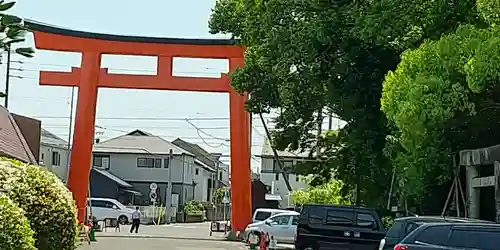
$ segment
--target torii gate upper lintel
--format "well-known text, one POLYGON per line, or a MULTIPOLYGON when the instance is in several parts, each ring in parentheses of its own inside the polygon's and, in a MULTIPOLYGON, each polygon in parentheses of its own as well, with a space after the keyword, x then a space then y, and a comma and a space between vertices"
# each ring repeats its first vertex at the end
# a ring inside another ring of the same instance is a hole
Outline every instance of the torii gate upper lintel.
POLYGON ((209 58, 221 58, 228 59, 230 72, 243 65, 244 48, 237 45, 234 40, 224 39, 194 39, 156 38, 114 35, 91 33, 66 29, 30 21, 24 22, 34 33, 36 49, 72 52, 78 52, 82 53, 81 67, 72 67, 71 72, 40 71, 40 85, 63 86, 73 86, 78 87, 78 98, 69 173, 68 186, 73 193, 78 209, 78 215, 80 222, 84 219, 86 199, 88 190, 94 132, 98 87, 209 92, 229 92, 230 118, 231 162, 231 187, 232 219, 231 223, 233 230, 242 231, 250 221, 252 212, 251 199, 250 140, 250 125, 249 116, 244 109, 244 104, 249 95, 236 93, 231 87, 229 77, 223 74, 221 78, 200 78, 172 76, 172 57, 209 58), (107 69, 100 68, 102 54, 158 56, 157 75, 150 75, 109 74, 107 69))

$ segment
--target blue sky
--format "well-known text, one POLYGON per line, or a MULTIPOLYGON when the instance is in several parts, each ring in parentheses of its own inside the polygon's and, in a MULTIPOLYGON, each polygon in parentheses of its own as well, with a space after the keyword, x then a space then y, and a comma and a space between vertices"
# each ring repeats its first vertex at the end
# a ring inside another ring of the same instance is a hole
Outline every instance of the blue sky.
MULTIPOLYGON (((225 139, 229 138, 229 120, 223 118, 229 117, 227 94, 213 94, 189 92, 99 89, 96 124, 103 140, 114 137, 137 128, 156 134, 170 140, 179 137, 198 144, 211 152, 218 152, 229 155, 229 143, 215 138, 225 139), (183 119, 189 119, 204 132, 198 135, 197 131, 183 119), (223 119, 198 120, 206 117, 223 119), (143 119, 128 119, 132 117, 142 117, 143 119), (154 117, 158 120, 144 119, 154 117)), ((25 18, 72 29, 112 34, 188 38, 215 38, 224 36, 208 34, 208 19, 216 0, 150 0, 142 2, 127 0, 86 1, 50 0, 37 1, 29 0, 18 0, 13 13, 25 18)), ((38 86, 38 70, 69 71, 71 66, 80 66, 80 54, 56 52, 37 51, 35 58, 27 59, 17 56, 13 56, 9 109, 13 112, 41 119, 43 127, 63 138, 68 139, 71 88, 38 86)), ((156 57, 114 56, 105 55, 101 66, 109 68, 111 73, 154 74, 156 69, 156 57)), ((227 72, 227 62, 223 60, 174 59, 174 75, 218 77, 221 72, 227 72)), ((252 154, 260 154, 264 131, 259 121, 255 119, 252 140, 252 154)), ((5 66, 3 62, 0 89, 5 89, 5 66)), ((258 158, 253 157, 252 168, 257 168, 260 164, 258 158)), ((32 45, 33 41, 31 35, 28 39, 28 44, 32 45)))

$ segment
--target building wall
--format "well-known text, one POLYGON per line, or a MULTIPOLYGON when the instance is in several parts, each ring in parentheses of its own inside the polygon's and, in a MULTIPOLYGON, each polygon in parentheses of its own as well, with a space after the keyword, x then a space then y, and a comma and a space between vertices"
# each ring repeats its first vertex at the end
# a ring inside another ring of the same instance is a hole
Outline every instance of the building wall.
POLYGON ((169 176, 170 172, 173 175, 171 179, 173 183, 192 183, 193 176, 192 175, 192 170, 194 163, 194 157, 183 155, 176 155, 169 166, 166 169, 163 162, 168 159, 168 155, 160 155, 126 154, 114 154, 94 153, 94 156, 99 155, 109 155, 109 168, 107 171, 128 182, 155 182, 160 183, 169 181, 169 176), (162 164, 161 168, 145 168, 137 167, 137 158, 153 158, 162 160, 162 164))
POLYGON ((195 187, 194 193, 194 197, 196 200, 203 201, 208 201, 210 200, 209 191, 210 190, 209 179, 211 179, 214 172, 210 171, 209 171, 201 166, 197 165, 195 165, 195 182, 197 183, 195 187), (196 176, 196 171, 198 171, 198 173, 196 176))
MULTIPOLYGON (((289 198, 289 192, 281 172, 274 168, 274 159, 270 158, 261 158, 261 167, 260 180, 270 189, 272 186, 273 181, 274 183, 274 194, 279 194, 282 199, 279 206, 286 207, 292 202, 289 198)), ((288 176, 289 180, 292 190, 307 189, 308 186, 306 178, 303 176, 296 175, 293 173, 289 173, 288 176)), ((297 160, 292 158, 286 159, 286 157, 283 161, 285 166, 291 166, 297 163, 297 160)))
POLYGON ((67 149, 59 147, 49 146, 51 145, 42 144, 40 147, 40 152, 39 159, 40 165, 46 167, 50 171, 57 175, 62 181, 66 183, 67 179, 69 162, 70 153, 67 149), (54 159, 55 154, 58 155, 59 160, 54 159))
POLYGON ((196 182, 194 156, 185 155, 175 155, 167 169, 164 164, 164 160, 168 160, 168 155, 116 154, 94 153, 94 156, 102 156, 109 155, 109 169, 106 170, 116 176, 133 185, 134 190, 142 193, 144 196, 135 198, 135 203, 145 205, 150 203, 149 195, 150 191, 149 185, 154 182, 158 185, 157 193, 158 201, 164 205, 168 195, 168 182, 172 180, 172 194, 179 194, 179 204, 181 205, 190 200, 195 199, 193 181, 196 182), (153 158, 162 160, 161 168, 147 168, 137 167, 137 158, 153 158), (171 178, 168 177, 171 173, 171 178))

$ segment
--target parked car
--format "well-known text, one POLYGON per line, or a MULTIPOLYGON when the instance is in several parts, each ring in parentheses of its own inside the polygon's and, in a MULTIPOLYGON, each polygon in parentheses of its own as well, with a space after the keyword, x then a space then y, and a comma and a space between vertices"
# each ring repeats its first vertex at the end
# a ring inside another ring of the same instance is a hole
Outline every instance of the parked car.
POLYGON ((500 225, 489 223, 428 223, 422 225, 416 229, 407 236, 398 244, 394 248, 394 250, 434 250, 438 249, 455 250, 477 249, 486 250, 496 250, 500 249, 499 243, 500 241, 500 225))
POLYGON ((261 222, 259 221, 264 221, 272 216, 277 214, 287 212, 291 212, 288 210, 277 209, 261 208, 257 208, 254 213, 252 217, 252 223, 261 222))
POLYGON ((295 244, 295 249, 302 250, 334 249, 353 250, 363 249, 364 250, 377 250, 380 240, 384 237, 385 231, 379 216, 373 209, 350 206, 320 205, 304 205, 299 216, 295 244))
POLYGON ((135 210, 128 208, 118 201, 114 199, 106 198, 95 198, 93 197, 88 199, 91 209, 92 216, 96 218, 99 222, 107 218, 117 218, 121 224, 127 224, 132 221, 132 214, 135 210))
POLYGON ((420 226, 426 223, 442 223, 446 222, 451 223, 458 223, 477 222, 488 223, 490 222, 478 220, 466 218, 449 217, 427 216, 419 216, 417 217, 408 217, 396 218, 393 225, 388 229, 384 238, 380 241, 379 250, 390 250, 394 249, 394 246, 398 243, 405 237, 414 230, 420 226))
POLYGON ((263 221, 250 224, 245 229, 243 238, 247 242, 250 234, 260 232, 268 233, 269 235, 274 237, 278 243, 284 243, 293 244, 294 242, 298 222, 298 218, 299 212, 288 211, 281 213, 277 214, 263 221))

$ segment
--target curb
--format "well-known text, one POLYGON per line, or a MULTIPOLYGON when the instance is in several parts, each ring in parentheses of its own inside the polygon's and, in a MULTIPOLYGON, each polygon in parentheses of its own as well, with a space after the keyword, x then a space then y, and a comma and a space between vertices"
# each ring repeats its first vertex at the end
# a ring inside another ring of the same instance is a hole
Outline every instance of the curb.
POLYGON ((144 239, 164 239, 183 240, 187 240, 208 241, 228 241, 227 239, 223 238, 211 238, 191 237, 181 237, 173 236, 153 235, 96 235, 96 238, 123 238, 144 239))

